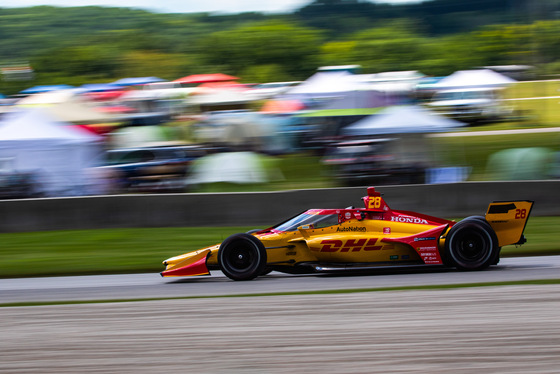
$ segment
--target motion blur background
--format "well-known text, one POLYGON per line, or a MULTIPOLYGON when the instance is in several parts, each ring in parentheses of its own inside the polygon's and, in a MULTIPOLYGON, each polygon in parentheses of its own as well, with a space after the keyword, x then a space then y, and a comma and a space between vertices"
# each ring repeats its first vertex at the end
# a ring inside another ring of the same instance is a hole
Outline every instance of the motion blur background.
POLYGON ((558 255, 558 204, 560 97, 560 0, 434 0, 416 1, 314 0, 235 1, 68 0, 2 0, 0 10, 0 279, 0 372, 149 372, 190 368, 190 372, 462 372, 557 372, 558 363, 558 265, 548 257, 515 259, 490 272, 437 271, 346 277, 263 277, 262 282, 231 282, 220 276, 171 282, 160 279, 161 260, 222 241, 232 234, 272 224, 278 215, 311 207, 309 201, 357 203, 365 188, 315 189, 347 186, 386 185, 389 204, 400 199, 403 209, 454 209, 447 218, 483 213, 488 199, 534 199, 537 207, 524 232, 529 242, 521 247, 506 246, 501 256, 558 255), (376 287, 422 286, 433 276, 436 284, 494 282, 495 287, 414 291, 361 292, 376 287), (74 294, 81 300, 151 299, 145 302, 68 305, 41 305, 71 300, 74 294), (358 294, 289 295, 286 291, 342 290, 360 290, 358 294), (20 278, 110 274, 90 277, 20 278), (255 293, 254 285, 268 296, 245 297, 255 293), (207 298, 208 294, 244 297, 207 298), (167 297, 187 297, 180 300, 152 300, 167 297), (237 194, 193 194, 219 191, 237 194), (263 215, 252 213, 257 204, 263 215))
POLYGON ((250 12, 164 13, 135 8, 38 6, 22 8, 0 8, 0 93, 0 198, 71 196, 143 192, 255 191, 346 186, 500 180, 554 179, 559 177, 558 154, 560 44, 560 1, 499 0, 481 1, 440 0, 406 3, 331 0, 309 2, 285 12, 250 12))

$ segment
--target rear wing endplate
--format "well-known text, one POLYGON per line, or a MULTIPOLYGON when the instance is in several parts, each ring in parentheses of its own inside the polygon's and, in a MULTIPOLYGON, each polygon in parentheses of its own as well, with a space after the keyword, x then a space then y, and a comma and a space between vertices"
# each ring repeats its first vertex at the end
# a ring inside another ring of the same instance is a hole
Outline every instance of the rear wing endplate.
POLYGON ((494 230, 498 238, 499 247, 512 244, 522 244, 526 241, 522 234, 524 230, 534 202, 527 200, 521 201, 492 202, 489 206, 485 217, 494 230))

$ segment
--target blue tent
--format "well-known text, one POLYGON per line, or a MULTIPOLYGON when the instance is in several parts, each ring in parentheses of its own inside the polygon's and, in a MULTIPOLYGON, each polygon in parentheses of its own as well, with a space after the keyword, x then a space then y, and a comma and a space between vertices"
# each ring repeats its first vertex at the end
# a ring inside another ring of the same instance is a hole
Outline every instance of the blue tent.
POLYGON ((122 86, 112 83, 100 83, 96 84, 85 84, 81 86, 80 85, 80 90, 82 90, 85 92, 100 92, 116 90, 121 89, 122 86))
POLYGON ((31 94, 47 92, 66 89, 74 88, 73 86, 64 84, 60 84, 58 85, 41 85, 28 88, 20 92, 22 94, 31 94))
POLYGON ((156 77, 136 77, 134 78, 123 78, 118 80, 114 82, 112 82, 112 84, 120 86, 128 86, 141 85, 145 84, 165 81, 166 80, 156 77))

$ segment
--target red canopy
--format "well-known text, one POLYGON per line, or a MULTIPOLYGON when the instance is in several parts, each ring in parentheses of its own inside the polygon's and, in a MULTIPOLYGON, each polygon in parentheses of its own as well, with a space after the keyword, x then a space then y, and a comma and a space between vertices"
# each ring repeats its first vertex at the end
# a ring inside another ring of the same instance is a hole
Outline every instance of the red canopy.
POLYGON ((115 129, 120 126, 117 124, 96 124, 94 125, 72 125, 73 128, 77 128, 81 131, 85 131, 89 133, 89 134, 102 135, 100 136, 107 134, 115 129))
POLYGON ((241 83, 235 82, 231 82, 227 81, 229 82, 210 82, 201 84, 196 88, 203 88, 219 90, 229 89, 232 90, 246 90, 250 88, 246 85, 241 83))
POLYGON ((89 92, 85 94, 85 95, 89 97, 93 100, 100 101, 107 101, 116 99, 123 95, 123 94, 127 92, 126 90, 110 90, 112 91, 93 92, 89 92))
POLYGON ((174 82, 182 83, 187 84, 205 83, 210 82, 218 82, 231 81, 238 80, 238 77, 228 75, 220 73, 214 74, 197 74, 188 76, 174 80, 174 82))

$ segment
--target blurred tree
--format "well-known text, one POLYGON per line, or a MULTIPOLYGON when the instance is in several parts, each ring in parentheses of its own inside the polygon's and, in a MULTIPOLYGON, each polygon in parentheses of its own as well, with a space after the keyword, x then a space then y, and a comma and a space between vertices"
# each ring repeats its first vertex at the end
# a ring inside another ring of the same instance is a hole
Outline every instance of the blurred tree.
POLYGON ((216 32, 201 40, 199 45, 201 54, 205 56, 205 61, 210 64, 215 64, 227 67, 226 73, 239 74, 249 67, 274 64, 293 79, 304 78, 316 69, 318 62, 317 55, 323 39, 319 31, 299 26, 291 23, 271 22, 266 22, 243 26, 232 30, 216 32))
POLYGON ((533 44, 535 49, 533 53, 534 58, 540 63, 550 63, 554 62, 558 63, 560 59, 560 21, 538 21, 533 26, 531 30, 532 32, 531 38, 533 39, 533 44))
POLYGON ((345 41, 334 41, 328 42, 322 45, 320 49, 322 65, 330 66, 331 65, 347 65, 356 63, 355 58, 355 53, 357 45, 357 42, 352 40, 347 40, 345 41))
MULTIPOLYGON (((173 49, 169 47, 169 41, 164 38, 161 34, 153 33, 143 29, 127 29, 123 30, 109 30, 98 33, 86 38, 88 44, 99 45, 103 45, 122 52, 133 50, 148 50, 152 51, 165 52, 173 50, 173 49)), ((83 41, 79 45, 83 45, 83 41)))
POLYGON ((452 73, 458 70, 472 69, 473 67, 485 65, 483 58, 476 51, 477 46, 470 34, 458 34, 458 35, 435 38, 431 38, 425 42, 425 49, 430 52, 422 59, 416 62, 419 70, 426 74, 434 76, 444 76, 452 73))
POLYGON ((245 82, 252 83, 258 83, 278 81, 288 81, 292 79, 290 75, 286 73, 284 69, 281 65, 277 64, 267 64, 265 65, 252 65, 243 70, 240 75, 245 82))
MULTIPOLYGON (((388 19, 398 18, 399 14, 396 7, 388 4, 380 4, 368 1, 356 0, 315 0, 296 11, 294 15, 302 22, 312 27, 318 28, 327 31, 330 36, 334 38, 368 28, 375 24, 376 22, 388 19)), ((404 7, 398 7, 402 11, 404 7)))
POLYGON ((353 38, 356 42, 356 62, 364 67, 364 69, 375 72, 402 70, 415 70, 417 62, 425 58, 429 54, 424 45, 426 39, 416 32, 412 23, 407 20, 400 20, 390 23, 389 25, 363 31, 354 35, 353 38))
POLYGON ((35 71, 39 76, 43 73, 50 73, 63 72, 68 76, 96 76, 100 78, 110 78, 115 76, 119 66, 119 52, 115 49, 105 45, 88 45, 84 46, 77 46, 56 48, 42 53, 33 58, 31 63, 35 71))
MULTIPOLYGON (((557 71, 560 58, 560 21, 554 20, 560 10, 560 0, 429 0, 413 4, 381 4, 363 0, 315 0, 291 14, 273 14, 251 13, 217 15, 209 13, 187 14, 163 14, 128 8, 100 7, 52 7, 0 8, 0 65, 7 65, 15 61, 29 61, 38 74, 33 84, 68 83, 87 80, 100 81, 131 75, 157 75, 168 79, 191 74, 218 71, 239 75, 249 82, 276 80, 298 80, 308 77, 319 65, 361 64, 367 72, 412 69, 435 75, 447 74, 455 70, 495 64, 535 64, 542 72, 557 71)), ((0 88, 18 85, 0 82, 0 88)))
POLYGON ((136 50, 123 53, 119 61, 119 67, 117 73, 117 77, 132 77, 155 76, 168 80, 173 80, 190 74, 195 71, 199 64, 196 56, 192 56, 183 54, 173 54, 148 51, 142 51, 136 50))
POLYGON ((418 33, 413 23, 408 20, 399 20, 388 23, 384 26, 373 28, 353 34, 344 41, 331 42, 324 45, 322 49, 322 60, 324 64, 360 64, 365 72, 375 72, 405 70, 417 70, 419 61, 430 58, 433 53, 427 38, 418 33))
POLYGON ((485 27, 468 35, 474 43, 475 48, 472 52, 480 57, 480 65, 497 65, 520 64, 532 64, 532 59, 533 41, 531 25, 495 25, 485 27))

